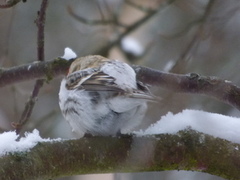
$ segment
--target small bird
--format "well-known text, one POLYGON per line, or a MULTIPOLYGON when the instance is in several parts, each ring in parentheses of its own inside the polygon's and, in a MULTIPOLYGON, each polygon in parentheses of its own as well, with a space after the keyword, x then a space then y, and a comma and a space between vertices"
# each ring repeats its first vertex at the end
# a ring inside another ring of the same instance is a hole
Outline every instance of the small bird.
POLYGON ((119 134, 129 133, 134 128, 141 123, 147 109, 147 101, 154 101, 154 97, 150 92, 147 87, 140 82, 136 80, 136 74, 132 67, 125 63, 117 60, 111 60, 98 55, 89 55, 91 56, 82 57, 75 60, 71 65, 68 73, 66 77, 64 77, 61 83, 59 94, 59 104, 63 115, 70 125, 73 131, 80 137, 86 134, 89 134, 95 136, 115 136, 119 134))

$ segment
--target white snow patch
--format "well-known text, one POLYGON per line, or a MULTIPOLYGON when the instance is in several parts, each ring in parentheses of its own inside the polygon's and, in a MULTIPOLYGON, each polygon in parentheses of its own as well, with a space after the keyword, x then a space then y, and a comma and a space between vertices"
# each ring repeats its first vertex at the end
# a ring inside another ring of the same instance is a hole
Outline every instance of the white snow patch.
POLYGON ((25 133, 25 137, 23 137, 18 141, 17 142, 18 135, 13 131, 5 132, 1 134, 0 135, 0 156, 10 153, 16 152, 20 152, 27 151, 32 148, 39 142, 48 142, 59 141, 62 139, 44 139, 40 137, 39 132, 39 131, 35 129, 32 133, 25 133))
POLYGON ((121 42, 122 47, 125 52, 131 53, 136 56, 141 56, 143 54, 144 50, 143 46, 135 39, 131 37, 125 37, 121 42))
POLYGON ((64 51, 64 54, 61 58, 68 60, 72 59, 77 57, 76 53, 70 48, 68 47, 66 47, 64 51))
POLYGON ((197 110, 183 110, 182 112, 174 115, 174 114, 170 112, 164 116, 162 116, 160 120, 155 123, 145 130, 142 130, 134 133, 141 136, 146 135, 166 133, 174 134, 181 130, 183 130, 189 127, 197 131, 234 142, 235 143, 240 143, 240 118, 227 116, 215 113, 211 113, 197 110))

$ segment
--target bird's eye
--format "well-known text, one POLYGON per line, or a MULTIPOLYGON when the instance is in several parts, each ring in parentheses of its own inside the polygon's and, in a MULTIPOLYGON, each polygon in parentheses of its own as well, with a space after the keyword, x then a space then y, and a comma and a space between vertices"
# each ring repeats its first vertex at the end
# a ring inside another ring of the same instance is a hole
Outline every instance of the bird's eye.
POLYGON ((74 79, 72 78, 69 80, 71 85, 72 84, 74 83, 74 79))
POLYGON ((66 82, 66 88, 68 89, 72 89, 73 87, 76 83, 76 79, 73 77, 69 78, 68 78, 66 82))

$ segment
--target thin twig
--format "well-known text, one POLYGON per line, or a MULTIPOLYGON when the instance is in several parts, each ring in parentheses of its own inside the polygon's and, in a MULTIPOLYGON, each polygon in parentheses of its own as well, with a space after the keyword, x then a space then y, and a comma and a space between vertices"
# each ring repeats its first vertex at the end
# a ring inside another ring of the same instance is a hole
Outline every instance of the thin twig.
POLYGON ((166 0, 166 1, 161 3, 157 10, 152 10, 148 12, 145 16, 137 21, 131 25, 130 26, 126 26, 121 23, 116 19, 118 18, 114 18, 110 20, 103 20, 105 21, 99 20, 89 20, 78 15, 74 12, 70 6, 68 6, 68 11, 70 15, 81 22, 85 24, 92 25, 105 25, 114 24, 126 28, 126 30, 118 36, 115 40, 111 40, 108 44, 104 46, 93 54, 99 54, 105 56, 107 56, 110 49, 116 45, 120 43, 123 38, 131 33, 142 25, 146 22, 156 14, 175 2, 177 0, 166 0))
POLYGON ((113 19, 106 20, 100 19, 102 20, 90 20, 85 18, 78 15, 73 11, 72 7, 68 6, 67 7, 68 13, 74 18, 80 22, 88 25, 95 25, 93 26, 100 25, 107 25, 114 24, 119 26, 122 27, 126 28, 127 26, 117 21, 115 21, 117 20, 113 18, 113 19))
POLYGON ((191 40, 187 45, 179 57, 176 61, 175 65, 171 68, 170 72, 182 73, 181 72, 179 66, 183 67, 182 66, 183 64, 190 52, 198 41, 200 40, 198 39, 202 37, 201 36, 205 23, 207 20, 212 11, 215 1, 216 0, 209 0, 209 1, 205 10, 204 14, 202 18, 196 21, 201 22, 202 22, 198 28, 198 29, 194 35, 191 40))
MULTIPOLYGON (((25 108, 19 121, 17 122, 19 123, 12 123, 16 130, 16 133, 19 134, 23 126, 29 119, 32 113, 33 108, 37 99, 40 89, 43 85, 45 80, 43 79, 37 79, 35 83, 34 88, 30 97, 25 106, 25 108)), ((37 36, 38 44, 38 61, 44 61, 44 33, 45 19, 48 0, 42 0, 42 2, 40 10, 38 13, 38 17, 36 21, 36 22, 38 29, 38 38, 37 36)))
POLYGON ((99 10, 101 18, 103 21, 105 19, 104 14, 99 1, 97 2, 96 2, 98 10, 99 10))
POLYGON ((94 53, 96 54, 107 55, 110 49, 114 46, 120 43, 122 39, 131 33, 145 23, 155 15, 159 12, 163 10, 166 7, 174 3, 176 1, 174 0, 167 0, 166 2, 162 3, 161 4, 159 8, 158 6, 158 10, 153 10, 150 12, 145 16, 134 23, 127 28, 126 31, 125 31, 119 35, 117 39, 108 43, 107 45, 102 47, 101 49, 94 53))
POLYGON ((147 7, 142 6, 135 3, 130 0, 125 0, 126 4, 130 5, 130 6, 134 7, 134 8, 144 12, 148 13, 152 11, 153 10, 147 7))

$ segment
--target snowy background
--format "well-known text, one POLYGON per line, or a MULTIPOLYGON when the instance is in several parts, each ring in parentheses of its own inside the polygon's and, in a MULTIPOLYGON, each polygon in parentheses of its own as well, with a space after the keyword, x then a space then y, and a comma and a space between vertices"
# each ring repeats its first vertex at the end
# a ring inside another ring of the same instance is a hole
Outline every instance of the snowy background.
MULTIPOLYGON (((109 51, 108 57, 122 60, 129 63, 142 65, 165 71, 183 74, 193 72, 208 76, 215 76, 232 81, 235 85, 240 85, 239 66, 240 50, 240 35, 239 31, 240 5, 239 0, 218 0, 214 2, 214 6, 204 24, 194 23, 202 17, 205 11, 209 0, 181 0, 165 8, 127 37, 122 40, 120 44, 109 51), (195 42, 191 44, 196 34, 195 42), (203 26, 199 34, 198 29, 203 26)), ((45 33, 46 61, 63 55, 64 47, 70 47, 80 56, 94 54, 102 47, 116 38, 123 28, 119 28, 113 25, 106 25, 91 26, 82 23, 71 17, 67 11, 67 6, 71 6, 77 14, 88 19, 110 19, 116 14, 124 25, 130 25, 146 14, 134 8, 121 0, 116 1, 110 0, 84 0, 80 1, 74 0, 51 0, 47 10, 45 33)), ((240 112, 230 106, 209 97, 189 94, 180 94, 154 87, 150 89, 154 94, 162 98, 162 104, 149 104, 149 110, 141 127, 143 129, 140 133, 155 133, 157 129, 153 127, 147 128, 152 124, 160 124, 157 131, 174 133, 183 128, 189 126, 199 131, 230 140, 234 142, 239 142, 237 136, 238 132, 240 112)), ((33 88, 34 81, 21 83, 6 87, 0 89, 2 96, 0 96, 0 138, 12 142, 9 150, 1 140, 1 153, 11 150, 19 150, 23 147, 30 148, 35 145, 37 141, 45 141, 59 138, 63 139, 74 138, 70 128, 62 116, 58 106, 58 93, 61 77, 43 86, 29 123, 24 127, 24 131, 30 132, 18 142, 14 140, 18 137, 12 132, 11 122, 15 122, 20 118, 25 104, 33 88), (38 136, 38 131, 41 137, 38 136)), ((20 3, 14 8, 0 10, 0 62, 2 67, 10 67, 35 61, 37 57, 37 29, 34 23, 41 1, 28 1, 24 3, 20 3)), ((193 172, 161 172, 161 179, 167 180, 180 179, 221 179, 214 176, 193 172)), ((108 175, 108 179, 137 179, 143 178, 159 179, 159 173, 147 173, 143 174, 122 174, 108 175)), ((131 0, 141 5, 154 9, 164 0, 146 1, 142 0, 131 0)), ((91 177, 92 179, 107 179, 106 175, 91 177)), ((81 176, 74 179, 89 178, 90 176, 81 176)))

